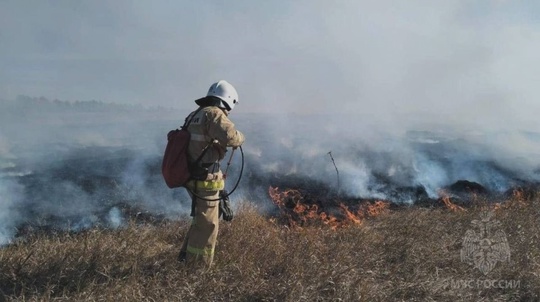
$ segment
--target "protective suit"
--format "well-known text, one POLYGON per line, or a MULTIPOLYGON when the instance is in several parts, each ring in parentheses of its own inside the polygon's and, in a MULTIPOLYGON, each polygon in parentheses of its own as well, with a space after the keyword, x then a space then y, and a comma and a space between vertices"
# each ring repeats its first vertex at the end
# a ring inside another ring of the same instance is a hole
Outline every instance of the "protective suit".
POLYGON ((190 180, 186 187, 204 199, 190 195, 194 200, 193 220, 182 246, 179 257, 179 261, 184 261, 188 264, 203 265, 208 267, 212 264, 217 240, 219 225, 219 192, 224 189, 224 179, 218 163, 225 157, 226 147, 238 147, 245 141, 244 135, 240 131, 236 130, 235 126, 228 117, 228 110, 220 107, 224 107, 221 99, 214 96, 208 96, 195 101, 202 109, 191 113, 187 119, 193 118, 187 130, 191 133, 191 139, 188 150, 190 161, 194 162, 201 154, 204 148, 214 141, 218 143, 213 143, 200 161, 203 167, 208 168, 208 177, 204 180, 190 180))

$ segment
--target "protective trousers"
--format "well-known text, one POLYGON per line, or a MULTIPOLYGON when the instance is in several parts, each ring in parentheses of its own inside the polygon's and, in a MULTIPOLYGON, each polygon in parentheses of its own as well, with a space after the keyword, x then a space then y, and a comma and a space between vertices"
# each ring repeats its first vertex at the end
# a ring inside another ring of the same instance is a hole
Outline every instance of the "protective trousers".
POLYGON ((185 253, 186 257, 186 263, 189 265, 203 265, 208 267, 213 263, 214 252, 217 241, 219 222, 219 191, 209 191, 197 190, 196 194, 207 199, 217 199, 214 201, 208 201, 195 197, 195 211, 192 223, 185 238, 180 251, 185 253))

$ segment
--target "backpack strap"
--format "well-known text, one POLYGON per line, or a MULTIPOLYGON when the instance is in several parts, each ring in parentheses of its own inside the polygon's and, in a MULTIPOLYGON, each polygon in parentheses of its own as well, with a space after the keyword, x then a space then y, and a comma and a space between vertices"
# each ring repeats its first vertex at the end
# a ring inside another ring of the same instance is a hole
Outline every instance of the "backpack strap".
POLYGON ((187 130, 187 126, 188 128, 190 124, 194 117, 198 112, 204 108, 204 107, 201 106, 195 111, 191 114, 186 117, 185 120, 184 125, 180 128, 187 130))

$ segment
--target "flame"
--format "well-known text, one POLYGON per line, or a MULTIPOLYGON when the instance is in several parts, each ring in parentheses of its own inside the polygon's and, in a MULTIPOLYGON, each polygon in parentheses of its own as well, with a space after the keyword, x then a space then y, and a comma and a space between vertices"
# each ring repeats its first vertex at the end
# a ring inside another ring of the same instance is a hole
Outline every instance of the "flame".
POLYGON ((289 226, 299 227, 321 223, 331 228, 332 230, 353 225, 361 225, 366 216, 372 217, 380 215, 388 210, 389 206, 389 202, 377 201, 374 203, 361 206, 355 211, 349 209, 349 207, 342 203, 339 204, 339 215, 335 216, 327 213, 320 208, 317 204, 307 204, 301 192, 297 190, 291 189, 280 191, 279 188, 269 187, 269 195, 274 203, 278 206, 283 216, 287 218, 289 226))
POLYGON ((524 196, 524 192, 521 188, 517 188, 512 190, 512 196, 515 200, 522 201, 525 199, 524 196))
POLYGON ((499 202, 494 204, 494 210, 503 210, 515 207, 522 207, 527 206, 531 198, 526 196, 526 192, 521 188, 517 188, 512 190, 512 196, 510 199, 503 202, 499 202))
POLYGON ((344 212, 346 219, 350 220, 353 224, 361 224, 362 222, 363 215, 360 213, 362 212, 354 213, 350 211, 349 211, 348 207, 341 203, 339 205, 342 211, 344 212))
POLYGON ((338 227, 342 226, 341 221, 339 221, 336 217, 328 215, 324 212, 321 212, 320 214, 320 218, 323 223, 323 224, 327 225, 333 230, 337 230, 338 227))
POLYGON ((387 212, 391 203, 383 201, 378 200, 380 201, 377 201, 373 204, 368 205, 367 209, 367 213, 368 215, 373 217, 378 216, 382 214, 387 212))
POLYGON ((444 192, 440 192, 440 193, 442 196, 442 198, 441 198, 446 207, 450 210, 454 212, 456 212, 460 211, 461 212, 466 210, 462 207, 457 205, 452 202, 449 195, 444 192))

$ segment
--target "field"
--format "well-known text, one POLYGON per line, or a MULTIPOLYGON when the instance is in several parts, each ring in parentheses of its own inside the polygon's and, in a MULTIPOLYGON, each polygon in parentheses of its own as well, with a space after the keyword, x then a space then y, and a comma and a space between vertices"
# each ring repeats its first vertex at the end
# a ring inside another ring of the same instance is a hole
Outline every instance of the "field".
POLYGON ((334 229, 319 219, 307 223, 295 223, 291 219, 299 220, 286 207, 277 215, 265 215, 247 200, 238 206, 237 215, 231 223, 222 222, 214 265, 207 271, 191 270, 176 262, 177 253, 189 222, 188 217, 179 221, 132 222, 117 230, 93 228, 78 233, 60 232, 33 233, 24 240, 0 250, 0 300, 35 301, 331 301, 538 301, 540 297, 540 251, 539 200, 518 194, 501 204, 491 204, 478 200, 465 209, 442 207, 404 207, 397 209, 388 208, 372 215, 366 215, 357 223, 344 224, 334 229), (509 259, 498 262, 485 274, 473 265, 462 262, 460 256, 467 230, 474 229, 473 221, 479 221, 486 210, 494 214, 489 220, 501 222, 499 226, 506 236, 510 252, 509 259))
MULTIPOLYGON (((511 150, 497 148, 492 143, 506 137, 504 133, 470 134, 464 138, 445 131, 409 131, 396 136, 370 132, 338 133, 333 127, 319 131, 289 131, 293 129, 310 129, 310 116, 279 127, 259 123, 260 117, 238 119, 249 140, 245 147, 245 168, 240 188, 232 197, 237 217, 230 223, 221 223, 214 266, 205 271, 194 271, 176 262, 176 258, 189 224, 189 201, 184 189, 171 190, 166 187, 159 171, 166 132, 177 125, 178 113, 170 113, 169 119, 163 119, 163 111, 89 103, 29 102, 4 103, 4 134, 0 142, 0 301, 417 301, 540 301, 540 219, 539 167, 536 161, 540 133, 520 132, 515 135, 530 144, 530 148, 511 150), (42 121, 32 132, 18 117, 23 111, 28 119, 42 121)), ((240 158, 237 152, 229 173, 233 181, 239 174, 240 158)))

